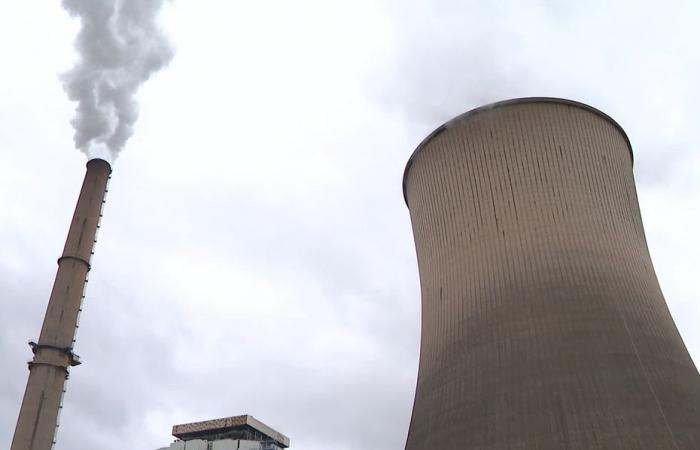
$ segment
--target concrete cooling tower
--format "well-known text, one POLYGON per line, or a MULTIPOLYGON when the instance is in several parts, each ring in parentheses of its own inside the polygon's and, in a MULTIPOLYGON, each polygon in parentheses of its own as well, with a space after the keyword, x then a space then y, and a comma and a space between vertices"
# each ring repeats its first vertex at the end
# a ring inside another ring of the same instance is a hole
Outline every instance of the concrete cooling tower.
POLYGON ((441 126, 417 147, 404 172, 404 192, 414 231, 422 295, 422 335, 417 387, 406 450, 700 450, 700 378, 669 312, 652 267, 641 220, 633 176, 631 146, 622 128, 607 115, 589 106, 564 99, 530 98, 506 101, 473 110, 441 126))

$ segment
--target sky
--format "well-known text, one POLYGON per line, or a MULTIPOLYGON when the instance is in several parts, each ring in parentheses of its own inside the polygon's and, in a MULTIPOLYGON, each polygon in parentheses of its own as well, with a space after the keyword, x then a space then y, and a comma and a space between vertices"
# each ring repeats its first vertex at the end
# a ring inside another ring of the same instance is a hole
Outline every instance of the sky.
MULTIPOLYGON (((417 267, 410 223, 401 190, 403 167, 418 142, 441 123, 476 106, 513 97, 554 96, 585 102, 609 114, 627 131, 635 153, 634 171, 649 248, 663 292, 692 358, 700 363, 700 286, 696 280, 700 257, 700 130, 700 102, 699 3, 691 1, 440 1, 356 0, 352 2, 175 0, 166 3, 157 20, 175 50, 173 59, 138 90, 140 113, 131 137, 115 162, 75 349, 85 363, 71 371, 56 450, 154 449, 169 445, 172 424, 249 413, 291 438, 292 448, 307 450, 403 449, 413 400, 419 351, 420 301, 417 267)), ((74 148, 71 121, 76 106, 64 92, 61 77, 77 62, 73 42, 81 25, 56 3, 5 2, 0 15, 0 203, 0 351, 4 359, 0 379, 0 447, 9 448, 27 377, 28 341, 37 338, 84 171, 85 155, 74 148)))

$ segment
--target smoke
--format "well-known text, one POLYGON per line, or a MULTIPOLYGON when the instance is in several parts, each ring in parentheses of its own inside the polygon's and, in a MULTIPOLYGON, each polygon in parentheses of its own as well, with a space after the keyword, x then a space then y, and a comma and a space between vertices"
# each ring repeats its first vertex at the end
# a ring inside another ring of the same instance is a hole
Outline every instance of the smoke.
POLYGON ((115 158, 132 134, 139 110, 135 96, 139 88, 152 74, 168 64, 173 55, 173 48, 155 21, 164 0, 63 0, 62 5, 71 15, 80 19, 82 26, 74 42, 79 58, 75 66, 61 77, 69 99, 77 102, 75 116, 71 122, 75 130, 74 139, 76 147, 87 154, 88 158, 101 157, 115 158))

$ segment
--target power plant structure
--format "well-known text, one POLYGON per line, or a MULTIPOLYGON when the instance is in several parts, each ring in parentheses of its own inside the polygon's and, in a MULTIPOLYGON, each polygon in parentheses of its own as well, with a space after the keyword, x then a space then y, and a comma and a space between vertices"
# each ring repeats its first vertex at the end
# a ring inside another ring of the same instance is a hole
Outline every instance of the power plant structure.
POLYGON ((290 441, 288 437, 249 415, 234 416, 198 422, 174 425, 172 429, 172 435, 177 438, 169 447, 165 447, 158 450, 282 450, 290 447, 290 441))
POLYGON ((85 176, 62 255, 58 260, 58 269, 38 341, 30 343, 34 357, 29 364, 29 376, 10 450, 49 450, 54 446, 59 414, 70 367, 80 364, 80 360, 74 353, 75 336, 92 254, 111 171, 110 164, 102 159, 93 159, 87 162, 85 176))
POLYGON ((440 126, 419 145, 408 162, 404 175, 404 194, 413 227, 421 285, 422 323, 420 358, 414 405, 406 445, 406 450, 700 450, 700 377, 670 314, 653 269, 642 224, 633 175, 632 147, 623 129, 611 118, 593 107, 573 101, 551 98, 524 98, 501 102, 472 110, 440 126))

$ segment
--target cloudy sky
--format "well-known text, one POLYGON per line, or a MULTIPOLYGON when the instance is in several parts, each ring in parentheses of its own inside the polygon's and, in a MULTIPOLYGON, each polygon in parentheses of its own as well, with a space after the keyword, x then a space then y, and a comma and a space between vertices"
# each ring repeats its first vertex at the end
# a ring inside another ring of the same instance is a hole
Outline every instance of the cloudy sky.
MULTIPOLYGON (((560 96, 588 103, 610 114, 627 130, 635 151, 635 174, 652 258, 669 305, 694 360, 700 362, 700 287, 696 281, 700 257, 700 130, 699 2, 528 1, 252 1, 176 0, 165 5, 159 20, 176 50, 171 65, 151 77, 138 94, 142 109, 134 133, 115 164, 75 350, 85 363, 71 372, 56 450, 153 449, 169 444, 172 424, 249 413, 291 437, 293 448, 308 450, 403 449, 415 387, 419 338, 419 285, 409 218, 401 193, 402 168, 416 144, 443 121, 481 104, 519 96, 560 96)), ((67 97, 59 79, 77 60, 72 42, 81 25, 55 2, 12 2, 4 3, 0 19, 0 263, 0 449, 9 447, 27 376, 28 340, 37 338, 64 239, 84 173, 85 156, 74 148, 71 120, 75 106, 67 97)))

